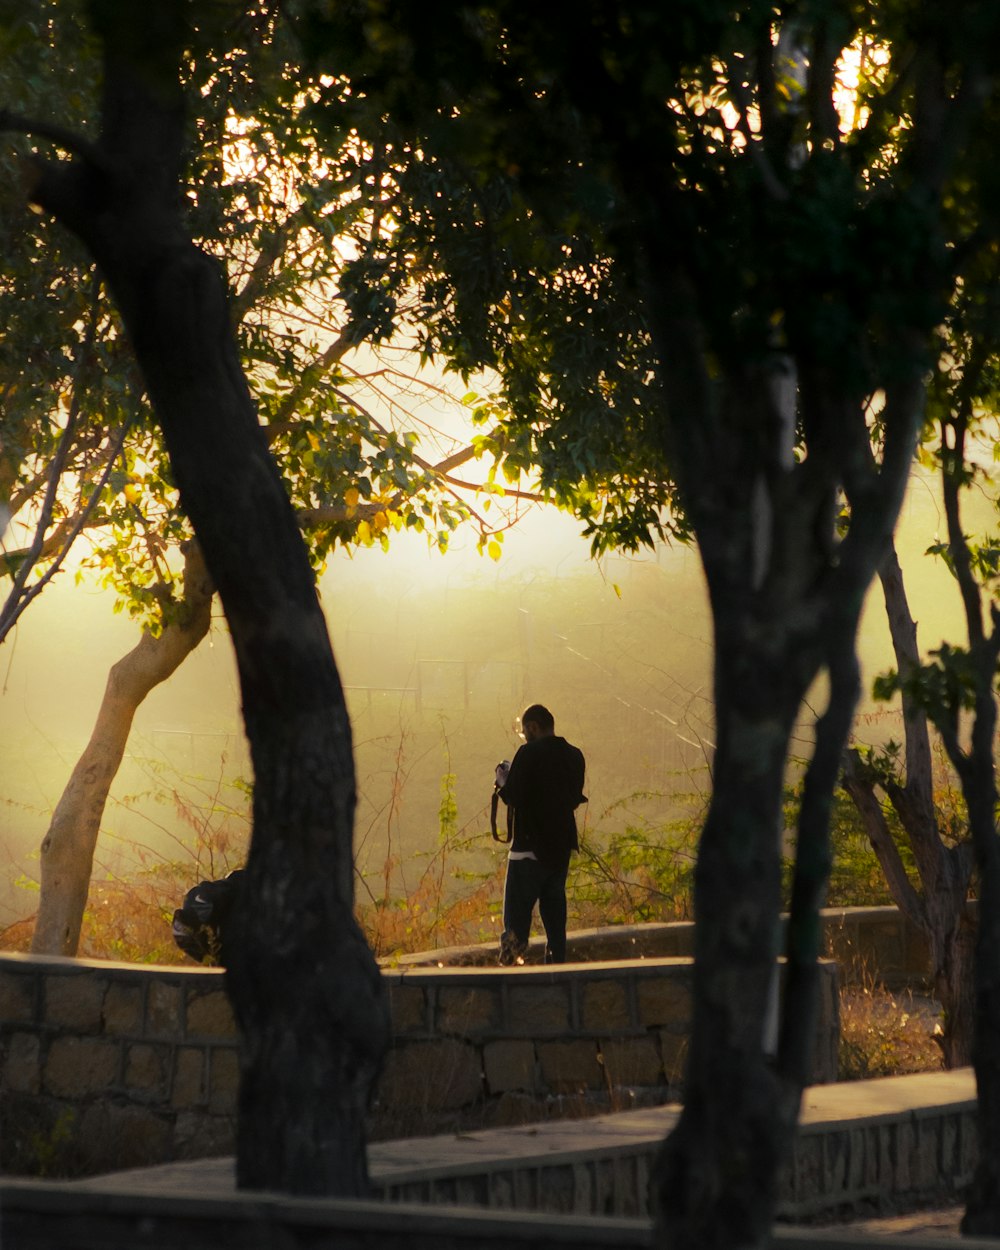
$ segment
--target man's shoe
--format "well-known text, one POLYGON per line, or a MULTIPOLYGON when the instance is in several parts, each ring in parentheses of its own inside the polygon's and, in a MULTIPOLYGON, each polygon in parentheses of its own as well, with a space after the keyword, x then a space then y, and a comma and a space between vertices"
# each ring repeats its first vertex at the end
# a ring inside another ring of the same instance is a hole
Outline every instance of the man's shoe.
POLYGON ((505 967, 514 966, 523 961, 523 954, 527 945, 520 943, 514 934, 506 932, 501 935, 498 964, 505 967))

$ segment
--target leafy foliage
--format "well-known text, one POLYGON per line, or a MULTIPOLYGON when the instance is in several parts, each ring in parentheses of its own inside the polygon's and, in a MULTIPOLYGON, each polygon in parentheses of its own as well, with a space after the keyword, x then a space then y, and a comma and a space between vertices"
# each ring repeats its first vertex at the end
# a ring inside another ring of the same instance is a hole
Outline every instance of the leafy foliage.
MULTIPOLYGON (((433 392, 396 353, 380 360, 359 349, 380 334, 385 318, 340 282, 346 258, 363 250, 378 220, 352 175, 359 162, 358 137, 345 133, 339 145, 319 147, 314 127, 316 86, 303 76, 275 4, 228 7, 226 39, 212 42, 221 14, 207 10, 194 30, 185 86, 193 107, 185 202, 194 237, 225 269, 244 366, 272 447, 319 567, 336 545, 387 545, 392 532, 403 527, 425 532, 443 550, 454 527, 476 515, 484 548, 509 521, 504 507, 490 523, 469 504, 475 489, 456 485, 435 464, 460 444, 437 433, 418 412, 433 392)), ((181 599, 176 546, 191 535, 121 327, 79 246, 16 199, 20 167, 30 167, 32 148, 65 147, 64 134, 86 135, 96 93, 96 57, 79 12, 50 0, 33 0, 6 15, 0 45, 0 90, 15 115, 8 128, 31 130, 0 152, 7 189, 2 229, 7 261, 0 282, 0 306, 7 330, 0 352, 0 401, 3 418, 0 487, 24 546, 7 551, 7 572, 44 570, 79 523, 93 538, 92 563, 132 615, 157 632, 181 599), (44 489, 52 491, 52 508, 38 511, 44 489), (128 430, 125 446, 113 435, 128 430), (33 63, 43 45, 44 65, 33 63)), ((402 292, 392 307, 406 308, 402 292)))

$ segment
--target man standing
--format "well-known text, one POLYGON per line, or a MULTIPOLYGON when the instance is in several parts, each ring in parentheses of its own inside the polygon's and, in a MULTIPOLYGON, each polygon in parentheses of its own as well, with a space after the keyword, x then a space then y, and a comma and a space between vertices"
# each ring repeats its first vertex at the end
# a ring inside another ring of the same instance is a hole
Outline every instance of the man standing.
POLYGON ((554 733, 554 717, 544 706, 535 703, 521 717, 524 742, 511 763, 498 766, 496 779, 501 799, 514 810, 513 835, 507 868, 503 907, 504 930, 501 937, 499 964, 514 965, 523 955, 528 943, 532 914, 536 901, 546 936, 545 963, 565 962, 567 909, 565 888, 570 855, 578 847, 575 808, 587 800, 583 792, 585 761, 581 751, 554 733))

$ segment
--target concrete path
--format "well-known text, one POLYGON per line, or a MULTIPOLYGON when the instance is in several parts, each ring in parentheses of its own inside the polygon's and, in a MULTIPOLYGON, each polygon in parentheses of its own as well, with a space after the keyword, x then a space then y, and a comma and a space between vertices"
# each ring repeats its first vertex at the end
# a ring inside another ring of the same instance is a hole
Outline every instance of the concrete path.
MULTIPOLYGON (((471 1175, 501 1161, 559 1160, 615 1154, 664 1137, 676 1122, 681 1108, 674 1105, 571 1121, 561 1120, 531 1125, 375 1143, 370 1146, 370 1171, 376 1184, 401 1183, 436 1173, 471 1175)), ((975 1083, 970 1069, 872 1081, 811 1087, 805 1092, 800 1123, 813 1126, 892 1116, 946 1104, 975 1102, 975 1083)), ((76 1181, 76 1187, 108 1193, 146 1192, 220 1197, 235 1193, 234 1159, 228 1157, 162 1165, 76 1181)), ((959 1208, 851 1223, 851 1227, 882 1233, 958 1236, 959 1208)), ((831 1230, 845 1225, 828 1225, 831 1230)))

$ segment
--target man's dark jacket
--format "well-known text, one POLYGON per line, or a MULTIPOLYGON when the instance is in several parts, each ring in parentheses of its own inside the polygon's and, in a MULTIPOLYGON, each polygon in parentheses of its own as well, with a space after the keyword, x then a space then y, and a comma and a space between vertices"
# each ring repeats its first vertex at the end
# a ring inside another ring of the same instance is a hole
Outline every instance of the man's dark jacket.
POLYGON ((513 852, 532 852, 543 865, 555 867, 568 863, 570 853, 578 848, 575 808, 587 800, 584 794, 585 760, 581 751, 561 737, 549 735, 524 743, 515 754, 506 782, 499 793, 505 802, 514 808, 514 834, 511 848, 513 852))

